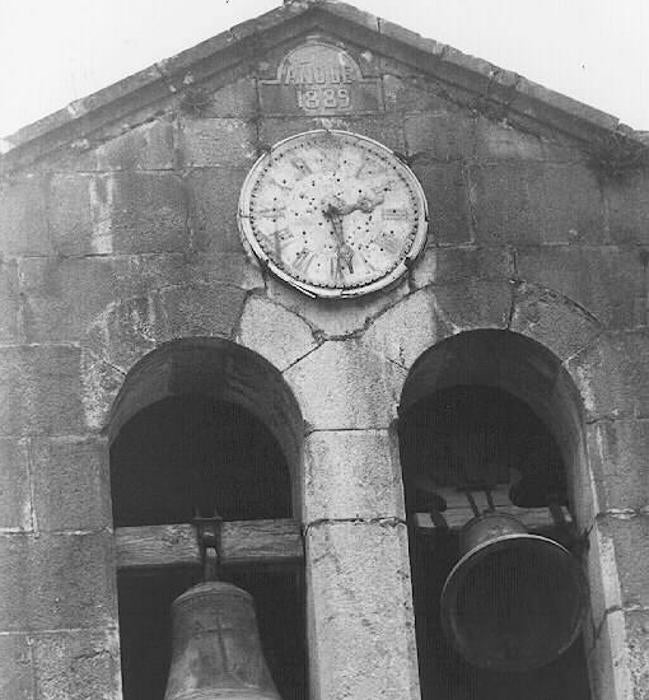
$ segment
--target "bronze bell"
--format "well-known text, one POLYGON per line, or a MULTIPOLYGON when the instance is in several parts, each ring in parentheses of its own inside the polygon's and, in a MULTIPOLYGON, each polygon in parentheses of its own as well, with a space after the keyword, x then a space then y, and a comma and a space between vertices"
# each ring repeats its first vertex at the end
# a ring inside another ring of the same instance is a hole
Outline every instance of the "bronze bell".
POLYGON ((513 516, 492 511, 476 517, 465 525, 460 535, 460 559, 446 580, 441 597, 442 624, 448 639, 464 659, 475 666, 496 671, 526 671, 546 665, 567 650, 578 636, 586 610, 586 595, 585 580, 578 562, 562 545, 548 538, 528 533, 525 527, 513 516))
POLYGON ((164 700, 281 700, 271 677, 261 650, 252 596, 240 588, 224 582, 210 581, 194 586, 174 600, 172 610, 173 632, 171 668, 164 700))

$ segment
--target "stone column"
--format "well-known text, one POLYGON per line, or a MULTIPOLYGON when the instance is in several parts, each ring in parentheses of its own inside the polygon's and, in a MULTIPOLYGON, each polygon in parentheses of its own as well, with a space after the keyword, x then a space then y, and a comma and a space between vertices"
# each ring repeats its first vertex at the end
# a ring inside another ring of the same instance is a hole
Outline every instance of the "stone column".
POLYGON ((313 700, 416 700, 420 698, 408 549, 400 466, 394 421, 396 403, 403 378, 402 370, 371 353, 357 339, 327 341, 284 373, 295 392, 307 423, 304 465, 303 520, 305 528, 311 688, 313 700))

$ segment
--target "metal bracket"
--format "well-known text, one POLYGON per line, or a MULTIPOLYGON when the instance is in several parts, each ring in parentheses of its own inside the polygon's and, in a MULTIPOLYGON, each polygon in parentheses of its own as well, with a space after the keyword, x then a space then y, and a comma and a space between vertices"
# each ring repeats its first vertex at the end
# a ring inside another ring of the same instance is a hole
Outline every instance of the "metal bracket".
POLYGON ((220 566, 221 538, 221 534, 223 519, 215 511, 214 516, 208 517, 195 516, 193 522, 197 530, 197 535, 203 570, 203 577, 204 581, 213 581, 218 580, 220 566))

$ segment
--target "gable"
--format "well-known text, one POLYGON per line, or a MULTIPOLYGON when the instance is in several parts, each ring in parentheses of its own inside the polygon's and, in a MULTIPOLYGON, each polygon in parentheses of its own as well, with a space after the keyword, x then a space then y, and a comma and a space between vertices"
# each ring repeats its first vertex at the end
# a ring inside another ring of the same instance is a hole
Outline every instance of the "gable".
POLYGON ((19 131, 1 144, 0 172, 12 172, 64 148, 73 150, 77 157, 100 144, 162 114, 200 113, 204 116, 250 116, 277 113, 312 117, 321 127, 325 117, 342 115, 328 110, 291 109, 272 100, 283 91, 270 87, 281 72, 280 62, 290 63, 289 54, 305 41, 321 41, 348 54, 357 65, 354 83, 362 84, 359 95, 365 100, 351 111, 382 112, 444 108, 449 104, 540 137, 568 140, 570 144, 588 152, 624 150, 627 158, 646 152, 639 134, 620 124, 616 118, 534 84, 516 74, 464 54, 340 2, 296 0, 259 17, 239 25, 191 49, 155 65, 83 99, 19 131))

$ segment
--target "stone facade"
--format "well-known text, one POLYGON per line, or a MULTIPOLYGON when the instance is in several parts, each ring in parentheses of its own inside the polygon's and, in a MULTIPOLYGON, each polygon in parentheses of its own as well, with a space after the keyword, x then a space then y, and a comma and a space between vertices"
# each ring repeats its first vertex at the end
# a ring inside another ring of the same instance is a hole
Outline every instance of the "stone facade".
MULTIPOLYGON (((594 700, 643 700, 649 692, 649 480, 646 475, 649 438, 649 169, 644 138, 601 113, 340 3, 295 1, 105 90, 17 134, 0 160, 0 499, 0 697, 4 700, 116 700, 122 697, 107 448, 116 397, 140 361, 179 339, 214 339, 251 350, 271 364, 300 409, 293 461, 295 515, 304 531, 311 698, 317 700, 416 700, 420 697, 403 490, 396 433, 399 406, 407 394, 438 386, 434 364, 413 383, 413 368, 426 352, 453 337, 490 328, 534 341, 552 354, 560 370, 546 394, 527 397, 568 447, 575 518, 591 544, 586 554, 592 606, 584 637, 594 700), (404 155, 425 190, 430 210, 428 245, 407 276, 390 289, 356 300, 313 300, 275 279, 245 255, 236 222, 238 192, 248 169, 267 145, 299 132, 324 126, 365 134, 404 155), (358 108, 312 109, 275 90, 280 61, 313 37, 345 52, 359 72, 353 79, 358 108)), ((518 355, 531 384, 539 370, 518 355)))

